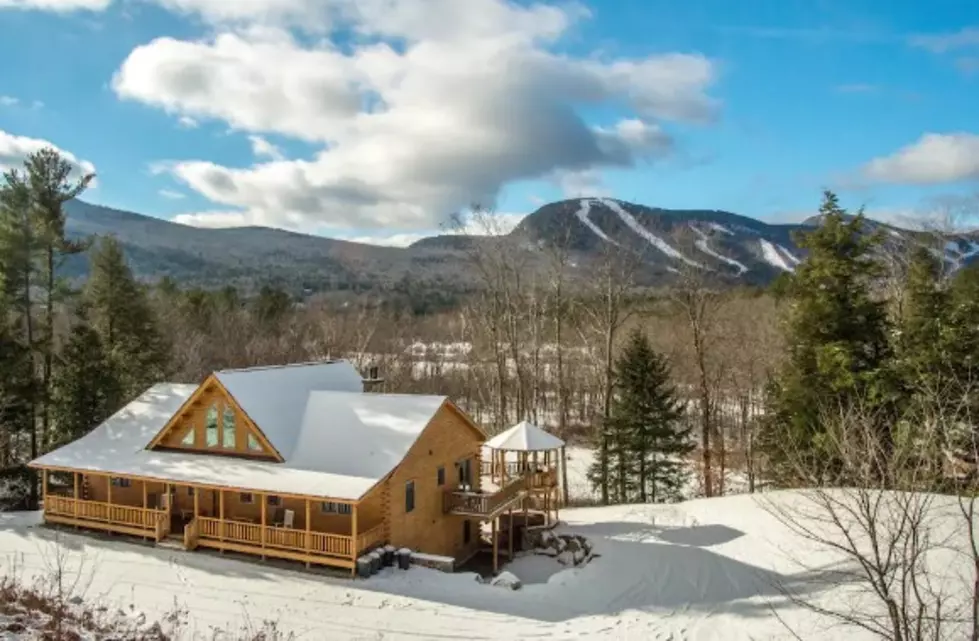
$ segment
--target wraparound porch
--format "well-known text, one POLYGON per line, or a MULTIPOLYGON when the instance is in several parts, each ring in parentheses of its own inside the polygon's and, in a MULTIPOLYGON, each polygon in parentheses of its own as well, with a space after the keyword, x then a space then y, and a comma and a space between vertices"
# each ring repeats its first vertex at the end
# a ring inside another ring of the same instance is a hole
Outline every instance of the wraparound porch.
POLYGON ((358 556, 383 544, 387 539, 385 524, 371 509, 361 510, 359 503, 322 501, 318 498, 281 496, 134 478, 70 472, 72 483, 63 485, 60 490, 50 488, 48 470, 43 470, 44 517, 47 522, 145 537, 158 542, 169 536, 180 539, 189 551, 201 547, 324 565, 353 569, 358 556))

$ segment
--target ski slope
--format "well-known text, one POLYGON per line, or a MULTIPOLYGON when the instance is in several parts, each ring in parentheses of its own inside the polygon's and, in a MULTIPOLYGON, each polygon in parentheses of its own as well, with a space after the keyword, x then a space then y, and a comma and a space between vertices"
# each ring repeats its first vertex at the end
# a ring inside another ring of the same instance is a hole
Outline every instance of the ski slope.
POLYGON ((785 260, 774 245, 769 241, 764 239, 760 239, 763 259, 771 265, 784 271, 790 272, 794 272, 794 267, 785 260))
POLYGON ((743 263, 722 255, 713 250, 709 245, 709 240, 707 234, 691 223, 689 227, 700 237, 695 242, 695 246, 702 251, 707 254, 738 269, 738 277, 749 270, 743 263))
MULTIPOLYGON (((211 639, 214 630, 239 630, 250 622, 272 621, 301 640, 535 639, 706 640, 791 639, 780 619, 807 638, 862 640, 868 636, 840 628, 788 602, 781 591, 786 588, 832 607, 853 597, 846 587, 815 582, 795 561, 800 557, 810 564, 829 567, 839 560, 833 554, 795 536, 768 511, 756 496, 741 495, 666 505, 642 505, 562 510, 563 530, 586 536, 600 556, 584 567, 548 572, 541 559, 518 559, 514 571, 532 571, 542 581, 511 591, 477 582, 474 574, 447 574, 420 568, 403 571, 388 569, 368 580, 356 580, 296 569, 301 566, 242 560, 200 551, 191 553, 139 544, 123 537, 99 537, 39 527, 37 514, 0 514, 1 575, 14 567, 24 581, 47 574, 59 554, 65 559, 68 574, 84 599, 155 620, 179 605, 189 612, 185 639, 211 639)), ((785 505, 800 500, 796 492, 766 494, 764 498, 785 505)))
POLYGON ((664 240, 660 238, 641 225, 637 220, 615 201, 610 199, 598 199, 601 203, 610 209, 633 231, 657 249, 668 256, 682 261, 694 267, 703 267, 700 264, 688 258, 664 240))
POLYGON ((580 202, 580 206, 576 213, 577 218, 597 236, 603 240, 613 244, 617 244, 604 233, 588 216, 591 208, 592 202, 590 199, 582 199, 580 202))

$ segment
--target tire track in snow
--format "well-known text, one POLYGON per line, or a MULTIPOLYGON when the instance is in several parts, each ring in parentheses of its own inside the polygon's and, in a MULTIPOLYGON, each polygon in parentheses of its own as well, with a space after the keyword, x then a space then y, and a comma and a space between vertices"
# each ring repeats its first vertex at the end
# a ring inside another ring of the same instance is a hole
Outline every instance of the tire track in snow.
POLYGON ((684 262, 689 265, 700 268, 704 268, 701 264, 688 258, 676 249, 641 225, 638 221, 615 201, 608 199, 598 199, 598 201, 616 213, 623 222, 637 234, 643 238, 657 249, 668 256, 684 262))
POLYGON ((707 235, 692 223, 688 225, 700 238, 694 243, 698 249, 709 255, 738 269, 738 277, 749 270, 746 266, 738 261, 722 255, 710 248, 707 235))

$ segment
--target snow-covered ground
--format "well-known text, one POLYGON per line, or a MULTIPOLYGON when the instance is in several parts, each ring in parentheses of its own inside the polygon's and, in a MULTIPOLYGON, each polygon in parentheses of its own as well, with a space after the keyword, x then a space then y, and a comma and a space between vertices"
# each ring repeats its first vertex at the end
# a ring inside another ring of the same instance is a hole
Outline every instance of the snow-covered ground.
MULTIPOLYGON (((599 556, 583 567, 551 573, 540 559, 524 562, 540 581, 514 591, 479 583, 472 574, 447 574, 420 568, 403 571, 388 569, 368 580, 354 580, 200 552, 192 553, 143 545, 119 537, 101 538, 37 527, 37 514, 0 514, 0 547, 4 573, 16 566, 23 579, 49 574, 59 555, 65 559, 66 574, 88 600, 157 618, 179 606, 189 611, 188 637, 204 638, 214 629, 241 629, 246 616, 253 623, 272 620, 301 639, 565 639, 722 640, 790 638, 779 618, 808 638, 852 640, 867 637, 836 627, 785 601, 782 590, 786 588, 830 604, 850 597, 845 585, 820 583, 795 563, 801 555, 810 565, 829 567, 835 557, 794 536, 752 496, 743 495, 674 504, 573 509, 562 511, 563 530, 586 536, 599 556)), ((765 498, 784 502, 799 500, 796 493, 771 493, 765 498)))

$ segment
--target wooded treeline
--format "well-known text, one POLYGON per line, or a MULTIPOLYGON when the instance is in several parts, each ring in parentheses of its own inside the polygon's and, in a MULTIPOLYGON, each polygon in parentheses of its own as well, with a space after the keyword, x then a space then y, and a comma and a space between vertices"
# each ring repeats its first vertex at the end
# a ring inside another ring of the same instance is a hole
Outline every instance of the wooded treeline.
MULTIPOLYGON (((616 402, 623 406, 621 347, 639 329, 666 376, 663 399, 676 395, 678 416, 669 429, 689 435, 694 448, 674 448, 674 455, 691 461, 698 494, 710 496, 728 492, 734 474, 751 491, 758 482, 780 480, 777 457, 758 445, 793 423, 788 382, 805 390, 812 372, 798 366, 798 332, 843 321, 796 317, 804 290, 824 284, 810 273, 821 265, 818 242, 778 296, 748 288, 719 288, 695 267, 682 272, 669 289, 653 291, 635 287, 642 257, 610 243, 585 266, 561 237, 544 249, 550 268, 543 273, 522 268, 526 255, 503 238, 474 246, 470 257, 481 281, 479 290, 455 310, 420 316, 409 306, 367 295, 339 305, 315 298, 299 301, 270 286, 247 298, 234 289, 212 290, 186 289, 166 278, 149 286, 134 279, 119 245, 109 237, 76 242, 65 239, 63 203, 81 193, 92 177, 71 175, 70 166, 53 151, 35 153, 21 170, 7 172, 0 188, 0 269, 2 273, 0 348, 0 465, 9 487, 15 479, 27 505, 36 502, 36 485, 24 467, 33 457, 89 430, 156 381, 198 383, 213 369, 350 357, 364 372, 374 365, 384 379, 383 391, 446 394, 493 432, 525 418, 596 451, 595 487, 603 502, 661 499, 669 494, 638 480, 658 478, 644 462, 667 460, 653 452, 623 460, 626 425, 635 434, 636 420, 616 420, 616 402), (83 287, 73 290, 57 278, 57 266, 66 256, 88 250, 92 273, 83 287)), ((817 373, 837 356, 843 370, 857 372, 854 353, 847 356, 833 344, 805 357, 817 373)), ((868 284, 888 323, 904 322, 911 296, 899 307, 878 295, 886 288, 868 284)), ((854 252, 843 240, 858 229, 823 226, 835 235, 825 252, 854 252)), ((973 270, 964 270, 950 281, 940 274, 933 281, 940 290, 967 287, 973 270)), ((797 427, 801 439, 817 437, 812 424, 797 427)), ((897 338, 896 324, 882 330, 889 347, 897 338)), ((859 278, 870 279, 873 271, 861 262, 859 278)), ((837 302, 845 313, 864 309, 837 302)), ((834 378, 827 385, 836 391, 842 383, 834 378)))

